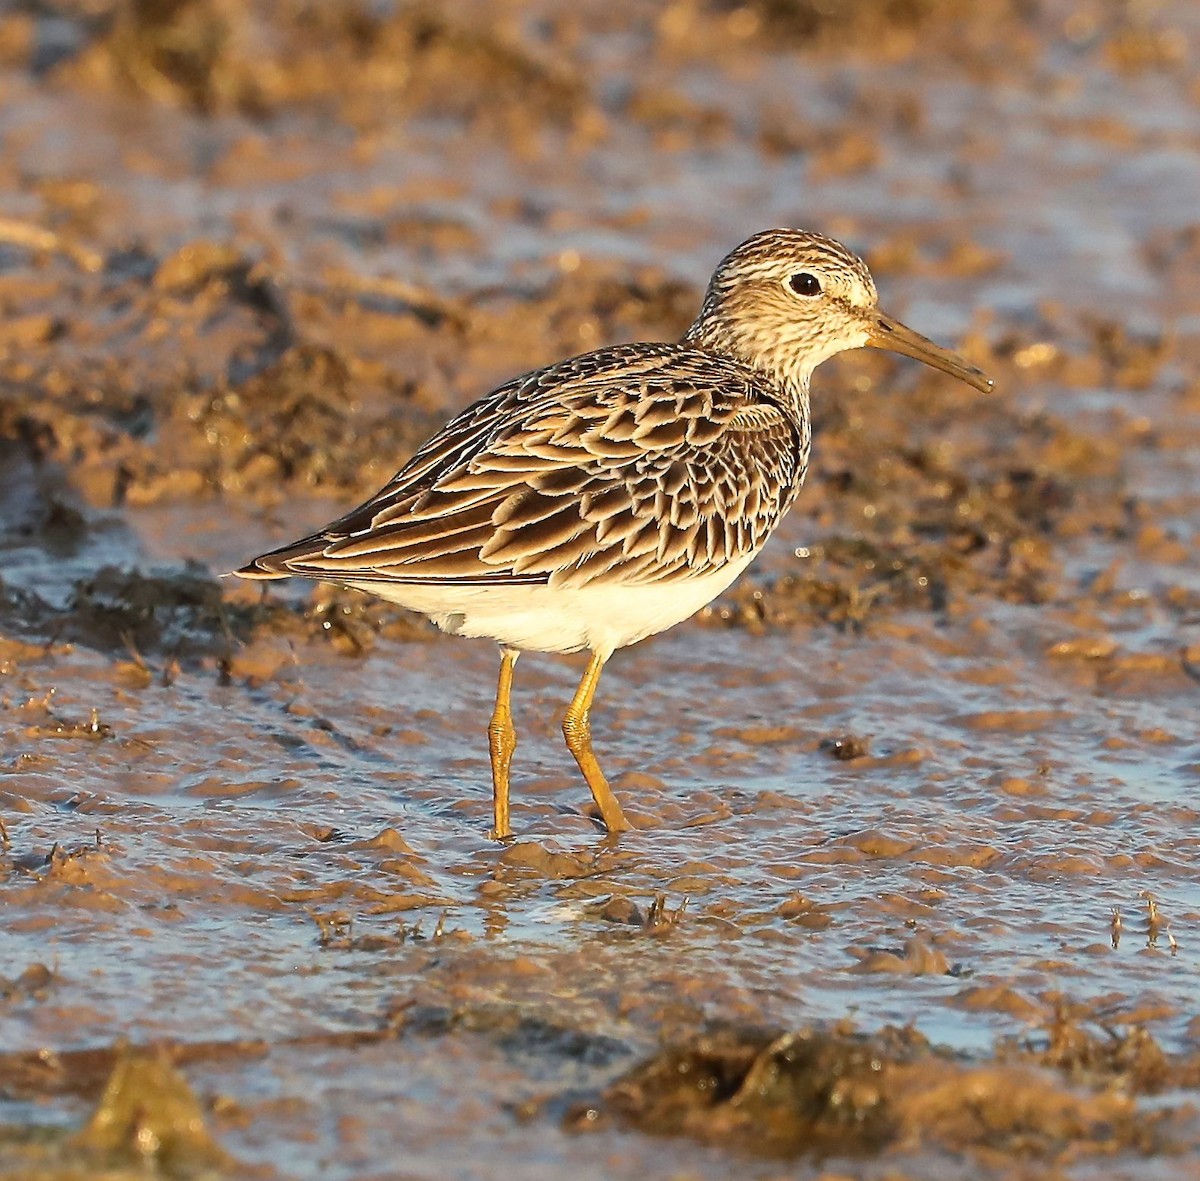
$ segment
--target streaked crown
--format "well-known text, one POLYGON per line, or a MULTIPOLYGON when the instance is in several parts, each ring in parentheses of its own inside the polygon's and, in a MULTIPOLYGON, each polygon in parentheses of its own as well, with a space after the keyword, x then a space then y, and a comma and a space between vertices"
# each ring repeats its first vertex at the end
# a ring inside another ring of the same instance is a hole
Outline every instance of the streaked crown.
POLYGON ((878 301, 876 286, 864 262, 835 240, 818 234, 788 228, 762 231, 740 244, 721 261, 709 284, 700 313, 684 340, 729 354, 789 385, 805 388, 816 365, 839 352, 864 346, 870 341, 869 318, 878 301))
POLYGON ((807 387, 813 368, 838 352, 865 346, 882 349, 917 359, 985 393, 993 388, 993 380, 963 357, 942 347, 878 309, 876 287, 864 263, 838 242, 817 234, 785 229, 764 231, 743 242, 720 263, 711 281, 699 316, 684 338, 688 343, 731 355, 790 390, 800 416, 807 414, 807 387))

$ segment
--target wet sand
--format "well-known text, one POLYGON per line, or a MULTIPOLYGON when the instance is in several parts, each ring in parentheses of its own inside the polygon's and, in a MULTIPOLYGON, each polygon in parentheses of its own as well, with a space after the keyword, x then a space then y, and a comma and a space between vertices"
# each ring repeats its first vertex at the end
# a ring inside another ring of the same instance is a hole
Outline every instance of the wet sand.
POLYGON ((0 1175, 470 1178, 1178 1177, 1200 1170, 1200 810, 1200 574, 1200 263, 1197 14, 1182 0, 1141 7, 1102 3, 737 4, 372 6, 145 0, 120 11, 71 2, 0 17, 0 875, 5 930, 0 985, 0 1175), (370 495, 443 420, 503 377, 606 342, 678 336, 719 256, 748 233, 778 223, 823 230, 863 251, 890 312, 966 354, 998 379, 990 397, 884 355, 847 354, 814 378, 815 458, 805 491, 766 553, 728 594, 694 620, 612 659, 594 713, 596 747, 636 831, 605 841, 557 730, 582 661, 526 656, 517 672, 513 843, 492 843, 485 734, 498 661, 490 645, 445 638, 401 611, 328 586, 258 589, 218 575, 370 495))

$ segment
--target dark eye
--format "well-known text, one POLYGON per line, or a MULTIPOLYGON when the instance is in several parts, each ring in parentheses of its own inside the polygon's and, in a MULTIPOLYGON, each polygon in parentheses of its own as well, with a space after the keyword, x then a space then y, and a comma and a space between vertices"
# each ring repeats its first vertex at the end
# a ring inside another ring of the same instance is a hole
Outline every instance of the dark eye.
POLYGON ((816 276, 807 272, 803 272, 793 275, 788 281, 788 285, 792 291, 799 295, 810 297, 821 294, 821 285, 816 276))

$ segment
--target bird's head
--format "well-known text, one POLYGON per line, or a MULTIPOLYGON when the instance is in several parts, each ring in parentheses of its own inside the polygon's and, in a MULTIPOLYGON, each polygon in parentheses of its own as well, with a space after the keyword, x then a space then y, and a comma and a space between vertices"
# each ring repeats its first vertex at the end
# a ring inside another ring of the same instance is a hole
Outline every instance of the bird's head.
POLYGON ((880 310, 876 286, 864 262, 836 241, 818 234, 788 229, 761 231, 738 246, 720 262, 709 285, 700 314, 685 337, 686 341, 732 354, 745 363, 805 389, 815 366, 840 352, 861 347, 880 348, 914 358, 952 375, 983 392, 991 390, 993 381, 959 355, 941 347, 880 310))

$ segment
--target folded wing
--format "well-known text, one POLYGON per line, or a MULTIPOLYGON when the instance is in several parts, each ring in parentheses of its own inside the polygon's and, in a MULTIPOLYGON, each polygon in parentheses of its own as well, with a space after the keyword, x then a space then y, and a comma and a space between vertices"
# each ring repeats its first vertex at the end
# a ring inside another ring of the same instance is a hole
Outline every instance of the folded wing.
POLYGON ((603 575, 634 583, 714 569, 758 549, 800 488, 809 442, 788 408, 774 404, 747 368, 671 344, 659 352, 642 345, 603 350, 516 379, 464 411, 424 446, 390 482, 366 503, 310 537, 262 556, 237 573, 257 579, 301 575, 339 581, 480 584, 521 582, 580 587, 603 575))

